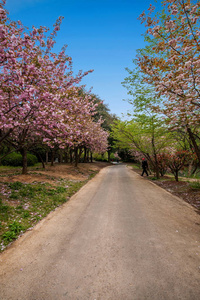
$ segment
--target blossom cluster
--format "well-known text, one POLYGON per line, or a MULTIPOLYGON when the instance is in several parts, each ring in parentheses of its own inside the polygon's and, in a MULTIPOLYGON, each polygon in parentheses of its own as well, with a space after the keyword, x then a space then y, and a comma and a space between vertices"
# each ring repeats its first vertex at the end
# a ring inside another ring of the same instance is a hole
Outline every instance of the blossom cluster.
POLYGON ((146 82, 154 85, 158 93, 166 99, 163 112, 169 117, 171 125, 179 124, 179 126, 192 125, 199 121, 200 97, 200 11, 200 2, 187 0, 172 0, 174 1, 164 0, 165 15, 164 13, 161 18, 146 16, 144 12, 141 16, 141 20, 148 26, 147 35, 154 40, 154 45, 152 48, 154 54, 150 54, 140 55, 137 59, 138 64, 145 77, 146 82))

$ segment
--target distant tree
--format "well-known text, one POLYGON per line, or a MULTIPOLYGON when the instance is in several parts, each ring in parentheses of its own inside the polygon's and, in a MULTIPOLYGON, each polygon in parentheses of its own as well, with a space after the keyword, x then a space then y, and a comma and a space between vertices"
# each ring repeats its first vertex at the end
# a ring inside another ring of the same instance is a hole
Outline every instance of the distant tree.
POLYGON ((111 114, 107 104, 106 104, 96 95, 92 94, 92 99, 97 106, 96 108, 96 112, 94 115, 94 121, 103 120, 101 127, 108 132, 109 132, 108 139, 108 161, 110 161, 110 155, 116 151, 116 149, 114 145, 114 140, 111 133, 112 129, 112 125, 115 120, 117 120, 117 116, 115 114, 111 114))

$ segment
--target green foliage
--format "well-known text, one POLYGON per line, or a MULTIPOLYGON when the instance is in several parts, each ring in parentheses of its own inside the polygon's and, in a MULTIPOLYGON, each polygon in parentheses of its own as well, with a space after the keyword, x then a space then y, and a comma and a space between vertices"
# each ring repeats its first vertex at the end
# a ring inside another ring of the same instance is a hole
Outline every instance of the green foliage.
POLYGON ((7 243, 13 241, 11 240, 16 239, 17 236, 16 235, 13 231, 8 231, 4 233, 2 237, 3 237, 3 241, 7 244, 7 243))
POLYGON ((3 239, 7 244, 7 242, 11 242, 12 240, 17 238, 18 235, 22 232, 24 228, 23 227, 19 222, 15 221, 13 223, 9 224, 9 231, 7 231, 2 235, 3 239))
POLYGON ((101 154, 94 153, 93 157, 95 161, 100 161, 107 162, 108 160, 108 155, 109 154, 105 153, 101 155, 101 154))
POLYGON ((10 206, 7 205, 3 203, 1 199, 0 200, 0 217, 1 221, 7 221, 9 218, 9 214, 11 210, 10 206))
POLYGON ((99 119, 102 119, 103 121, 102 125, 101 125, 105 130, 110 131, 111 129, 111 125, 116 118, 118 117, 114 116, 116 115, 110 114, 110 110, 106 104, 104 104, 104 103, 97 95, 91 94, 93 100, 95 104, 98 104, 96 108, 96 109, 95 113, 93 117, 95 122, 99 121, 99 119))
POLYGON ((59 186, 61 187, 57 187, 56 190, 57 193, 62 193, 66 192, 67 189, 63 187, 59 186))
POLYGON ((18 197, 17 193, 13 191, 10 195, 10 199, 18 199, 18 197))
POLYGON ((10 232, 11 231, 15 233, 15 234, 19 234, 23 229, 23 227, 19 222, 15 221, 9 225, 10 232))
POLYGON ((118 154, 120 158, 123 162, 135 162, 135 160, 128 149, 119 149, 118 152, 118 154))
POLYGON ((113 161, 117 160, 116 159, 115 155, 113 154, 115 153, 111 153, 110 155, 110 159, 113 161))
MULTIPOLYGON (((93 156, 94 160, 98 161, 107 162, 108 162, 108 153, 100 154, 95 153, 93 156)), ((111 161, 115 161, 117 160, 114 154, 115 153, 110 153, 110 159, 111 161)))
POLYGON ((141 115, 135 118, 130 121, 122 121, 120 120, 116 121, 112 127, 112 134, 116 141, 116 146, 122 149, 129 149, 142 152, 140 153, 149 153, 150 156, 153 152, 155 148, 159 151, 169 145, 170 141, 172 143, 170 134, 165 127, 162 122, 154 117, 150 117, 143 115, 141 115))
MULTIPOLYGON (((22 166, 22 155, 19 153, 13 152, 2 159, 2 165, 7 166, 22 166)), ((28 166, 32 166, 36 164, 38 161, 36 156, 32 154, 28 153, 27 156, 27 164, 28 166)))
POLYGON ((147 84, 144 80, 143 74, 138 70, 136 66, 135 65, 135 69, 131 70, 127 68, 126 69, 129 75, 125 78, 122 84, 127 90, 127 94, 131 96, 131 97, 132 98, 127 100, 130 105, 131 103, 132 109, 132 114, 130 114, 134 116, 139 115, 155 116, 159 116, 158 115, 155 111, 155 107, 161 104, 162 100, 162 99, 158 97, 158 92, 157 94, 153 85, 147 84))
POLYGON ((23 184, 21 182, 15 181, 17 182, 10 183, 8 184, 9 188, 13 189, 14 190, 18 190, 23 187, 23 184))
MULTIPOLYGON (((95 110, 95 115, 94 113, 93 120, 97 123, 100 119, 103 120, 101 127, 105 130, 109 132, 111 132, 111 125, 113 124, 114 120, 117 120, 117 116, 115 114, 111 114, 110 111, 110 109, 108 107, 97 95, 91 94, 93 100, 96 105, 97 103, 97 106, 95 110)), ((114 151, 113 146, 113 139, 110 134, 108 137, 109 151, 114 151)), ((98 161, 102 161, 102 159, 99 157, 98 161)), ((103 161, 107 161, 105 160, 103 160, 103 161)))
POLYGON ((8 212, 9 210, 9 206, 3 204, 2 200, 0 198, 0 213, 4 214, 8 212))
POLYGON ((35 145, 31 147, 31 152, 30 150, 31 154, 37 155, 36 156, 39 162, 41 162, 41 160, 42 158, 45 162, 46 158, 46 152, 49 151, 48 146, 44 145, 35 145))

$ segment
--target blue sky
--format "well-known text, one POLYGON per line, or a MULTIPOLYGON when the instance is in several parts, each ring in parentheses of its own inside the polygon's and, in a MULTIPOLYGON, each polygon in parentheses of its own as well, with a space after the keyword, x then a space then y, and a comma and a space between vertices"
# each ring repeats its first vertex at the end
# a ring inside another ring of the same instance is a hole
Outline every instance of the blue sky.
POLYGON ((154 0, 54 0, 7 0, 6 8, 8 9, 11 20, 21 20, 24 25, 31 28, 33 24, 36 28, 42 25, 51 28, 59 16, 64 16, 60 31, 57 36, 54 51, 58 52, 64 44, 68 44, 67 54, 72 57, 74 71, 76 74, 80 70, 86 71, 94 68, 94 72, 88 75, 81 83, 86 84, 88 90, 93 87, 92 92, 100 97, 109 108, 110 112, 120 116, 130 110, 131 106, 123 100, 128 98, 126 90, 121 84, 127 74, 125 67, 133 68, 132 59, 134 59, 136 54, 136 49, 144 47, 144 43, 142 35, 145 31, 145 27, 139 23, 141 22, 137 19, 142 11, 148 9, 149 5, 154 0))

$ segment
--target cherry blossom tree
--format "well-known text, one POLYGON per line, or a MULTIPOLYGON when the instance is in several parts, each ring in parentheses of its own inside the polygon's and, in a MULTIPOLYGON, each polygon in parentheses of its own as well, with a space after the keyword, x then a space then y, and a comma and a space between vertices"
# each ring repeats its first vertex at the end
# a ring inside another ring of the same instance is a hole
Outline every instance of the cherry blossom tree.
POLYGON ((53 31, 48 38, 46 35, 49 30, 45 27, 36 28, 33 26, 32 30, 28 31, 20 22, 13 22, 8 19, 7 13, 4 8, 4 0, 0 5, 0 15, 1 19, 0 34, 0 62, 1 66, 0 73, 1 78, 0 89, 0 142, 5 141, 12 144, 17 150, 20 150, 23 156, 23 173, 27 173, 27 151, 33 144, 42 142, 47 144, 52 147, 56 145, 61 148, 68 146, 76 149, 81 145, 88 142, 88 135, 90 138, 90 147, 95 147, 106 148, 105 141, 106 133, 101 131, 100 123, 95 124, 92 120, 96 105, 91 100, 90 95, 81 96, 79 91, 82 89, 77 87, 83 77, 87 75, 91 70, 87 72, 80 72, 75 76, 73 75, 71 58, 66 55, 66 46, 57 54, 52 51, 55 41, 56 34, 59 30, 62 19, 61 17, 55 22, 53 31), (94 134, 97 127, 103 140, 98 143, 94 134), (94 127, 92 130, 92 123, 94 127))
POLYGON ((152 6, 150 6, 148 14, 142 13, 140 18, 145 24, 147 28, 146 39, 149 43, 149 47, 138 52, 137 63, 144 76, 144 80, 154 86, 159 95, 164 96, 166 100, 162 110, 169 119, 169 125, 175 128, 184 127, 187 132, 195 150, 197 156, 200 162, 200 153, 197 140, 193 132, 193 126, 199 123, 200 95, 200 31, 199 27, 200 23, 200 2, 193 0, 163 0, 164 12, 156 15, 152 6))

